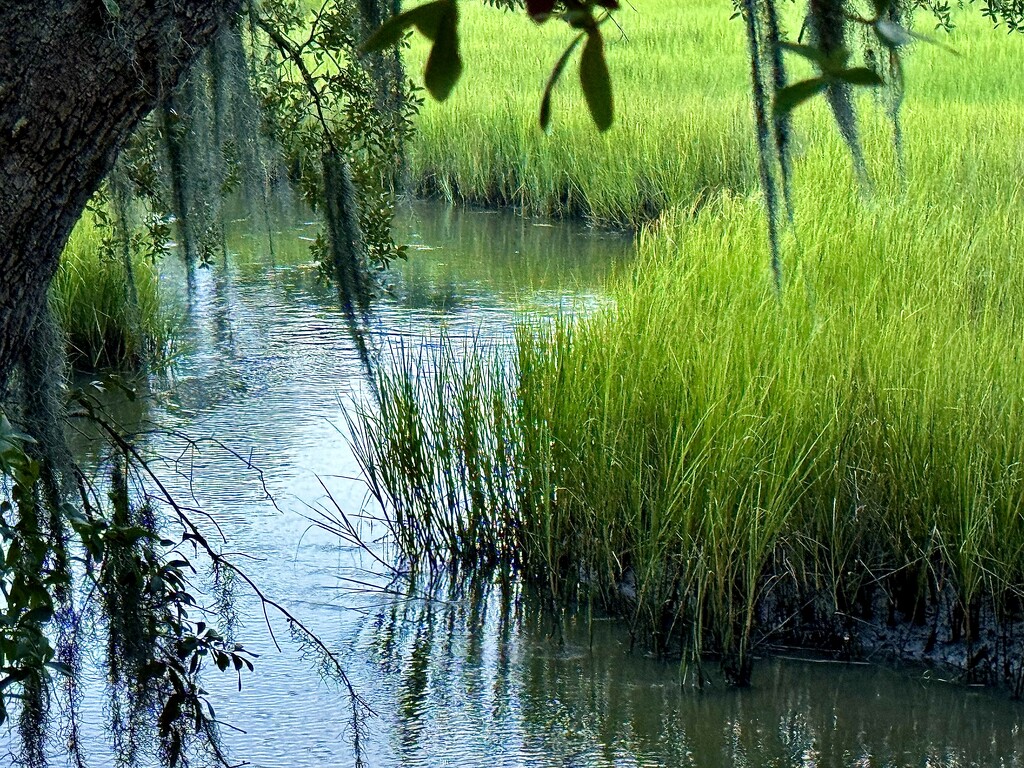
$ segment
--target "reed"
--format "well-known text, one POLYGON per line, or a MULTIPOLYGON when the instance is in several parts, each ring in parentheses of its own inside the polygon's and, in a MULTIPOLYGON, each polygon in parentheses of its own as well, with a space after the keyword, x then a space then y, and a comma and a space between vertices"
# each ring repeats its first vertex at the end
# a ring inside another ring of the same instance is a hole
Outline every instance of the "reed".
POLYGON ((175 310, 161 294, 157 267, 137 252, 131 255, 131 281, 124 260, 111 255, 103 245, 101 232, 87 213, 73 231, 50 289, 50 302, 55 316, 67 339, 69 361, 76 367, 88 369, 129 367, 166 359, 172 352, 180 320, 175 310))
MULTIPOLYGON (((935 64, 940 87, 907 107, 905 170, 896 163, 883 117, 864 122, 864 141, 873 189, 860 189, 841 138, 819 104, 801 114, 796 126, 801 149, 794 176, 795 220, 784 236, 784 291, 772 287, 762 205, 755 194, 727 188, 694 201, 687 197, 639 234, 637 263, 609 285, 610 302, 595 311, 548 322, 524 319, 509 351, 440 346, 430 353, 402 354, 380 377, 381 409, 365 407, 354 422, 357 454, 406 554, 416 562, 474 568, 511 568, 561 601, 593 600, 627 617, 637 635, 661 650, 683 647, 691 661, 713 651, 732 680, 745 682, 756 648, 783 639, 841 651, 856 643, 860 624, 935 621, 932 642, 961 642, 970 652, 993 625, 1010 638, 1024 598, 1024 246, 1017 224, 1024 201, 1020 170, 1024 117, 1024 85, 1001 75, 1023 56, 1018 45, 980 66, 970 89, 935 64)), ((1010 644, 986 651, 1000 656, 1000 679, 1019 674, 1022 663, 1010 644)))

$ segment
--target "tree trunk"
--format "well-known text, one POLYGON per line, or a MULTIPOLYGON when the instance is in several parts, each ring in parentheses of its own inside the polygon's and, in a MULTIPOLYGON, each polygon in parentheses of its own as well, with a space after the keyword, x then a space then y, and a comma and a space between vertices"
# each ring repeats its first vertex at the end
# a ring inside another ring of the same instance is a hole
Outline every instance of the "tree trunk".
POLYGON ((63 248, 86 203, 113 164, 116 155, 134 128, 162 100, 217 30, 239 8, 239 0, 0 0, 0 171, 0 393, 4 389, 12 369, 24 355, 36 317, 43 305, 63 248))

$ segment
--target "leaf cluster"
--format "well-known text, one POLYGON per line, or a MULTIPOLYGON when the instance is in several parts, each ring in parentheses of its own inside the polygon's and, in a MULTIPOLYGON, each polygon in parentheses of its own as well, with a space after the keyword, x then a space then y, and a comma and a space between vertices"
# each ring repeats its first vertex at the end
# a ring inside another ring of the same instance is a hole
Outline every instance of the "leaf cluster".
MULTIPOLYGON (((576 33, 554 66, 545 88, 540 110, 539 124, 546 131, 550 129, 552 93, 578 46, 583 45, 579 66, 580 83, 591 115, 599 131, 607 130, 614 120, 614 104, 610 77, 600 28, 620 6, 616 0, 526 0, 526 11, 536 23, 542 24, 554 19, 561 20, 576 33)), ((361 47, 364 52, 378 51, 400 44, 410 30, 415 29, 432 43, 424 72, 424 83, 429 95, 440 101, 447 99, 465 69, 459 50, 458 35, 458 0, 432 0, 395 16, 384 23, 361 47)), ((513 3, 494 3, 507 8, 513 7, 513 3)))
MULTIPOLYGON (((50 685, 75 687, 77 670, 73 658, 54 644, 54 638, 76 633, 87 615, 106 625, 109 671, 114 685, 126 692, 132 713, 152 713, 151 724, 165 765, 180 765, 189 741, 200 735, 216 753, 215 712, 199 680, 207 663, 222 671, 234 671, 241 687, 241 672, 253 670, 253 655, 210 625, 190 578, 196 571, 185 548, 196 550, 194 533, 186 530, 177 541, 159 536, 149 506, 131 501, 127 471, 133 459, 125 454, 113 467, 106 501, 80 476, 81 504, 63 503, 58 510, 62 537, 71 536, 78 553, 70 568, 54 555, 54 537, 39 487, 44 464, 30 455, 33 438, 16 430, 0 410, 0 595, 0 725, 9 717, 12 704, 50 685), (72 594, 86 594, 85 603, 75 607, 72 594), (73 589, 76 579, 84 579, 85 584, 73 589)), ((141 743, 136 724, 120 729, 122 757, 136 755, 141 743)), ((81 394, 77 417, 97 417, 92 401, 81 394)))

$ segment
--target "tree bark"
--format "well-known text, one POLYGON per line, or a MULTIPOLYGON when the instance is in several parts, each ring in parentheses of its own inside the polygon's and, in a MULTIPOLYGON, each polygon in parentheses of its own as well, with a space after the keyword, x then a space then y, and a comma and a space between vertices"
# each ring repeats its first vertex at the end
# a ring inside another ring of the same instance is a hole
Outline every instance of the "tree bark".
POLYGON ((15 0, 0 0, 0 171, 0 393, 14 368, 25 353, 33 325, 45 300, 63 248, 89 197, 112 167, 117 154, 134 128, 162 100, 217 30, 238 10, 241 0, 17 0, 15 0))

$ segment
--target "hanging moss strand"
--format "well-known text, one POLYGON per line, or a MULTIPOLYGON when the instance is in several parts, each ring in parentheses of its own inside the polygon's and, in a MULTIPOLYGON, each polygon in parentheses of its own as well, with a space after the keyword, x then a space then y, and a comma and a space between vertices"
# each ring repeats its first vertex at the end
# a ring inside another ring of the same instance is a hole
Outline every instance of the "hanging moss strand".
MULTIPOLYGON (((905 183, 906 177, 901 112, 905 93, 903 67, 899 52, 892 48, 888 53, 889 72, 888 77, 888 92, 889 100, 887 112, 892 125, 893 137, 893 147, 900 177, 905 183)), ((894 1, 889 4, 887 13, 888 19, 897 24, 902 25, 909 20, 904 18, 905 14, 899 3, 894 1)))
MULTIPOLYGON (((858 178, 866 189, 868 182, 867 168, 860 141, 851 89, 848 83, 836 81, 829 84, 825 91, 825 96, 834 116, 839 130, 850 152, 858 178)), ((844 0, 809 0, 809 14, 807 22, 817 47, 827 56, 836 55, 846 47, 846 17, 844 9, 844 0)))
POLYGON ((186 189, 188 182, 185 176, 181 130, 178 124, 179 117, 170 99, 165 105, 162 115, 163 121, 163 136, 167 157, 171 202, 171 207, 179 227, 180 250, 186 270, 189 293, 191 295, 195 280, 194 270, 198 259, 198 252, 192 236, 191 228, 186 225, 188 218, 186 189))
POLYGON ((369 304, 369 292, 366 279, 365 247, 359 222, 358 197, 352 178, 351 171, 345 159, 335 150, 327 150, 322 157, 322 162, 325 198, 325 217, 327 225, 331 262, 345 313, 351 318, 367 312, 369 304))
POLYGON ((771 269, 776 292, 781 292, 783 281, 780 250, 778 219, 778 197, 775 177, 772 169, 774 152, 770 138, 771 129, 768 118, 770 104, 763 77, 762 54, 755 0, 744 0, 743 11, 750 55, 753 102, 756 128, 760 175, 767 208, 768 232, 771 257, 771 269))
MULTIPOLYGON (((791 174, 792 168, 790 151, 791 117, 788 111, 777 112, 773 111, 773 125, 775 145, 779 166, 783 197, 789 222, 793 223, 794 214, 791 190, 791 174)), ((781 44, 780 24, 775 0, 763 0, 763 16, 766 35, 766 52, 771 62, 773 92, 777 92, 786 86, 787 79, 781 44)))

